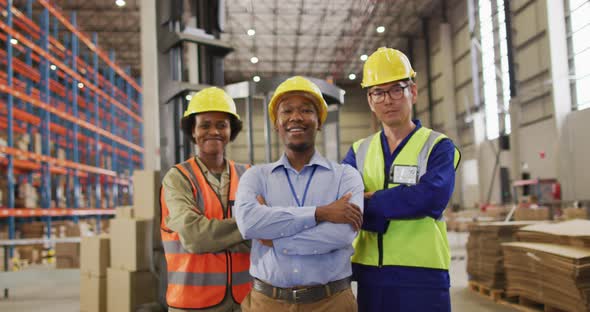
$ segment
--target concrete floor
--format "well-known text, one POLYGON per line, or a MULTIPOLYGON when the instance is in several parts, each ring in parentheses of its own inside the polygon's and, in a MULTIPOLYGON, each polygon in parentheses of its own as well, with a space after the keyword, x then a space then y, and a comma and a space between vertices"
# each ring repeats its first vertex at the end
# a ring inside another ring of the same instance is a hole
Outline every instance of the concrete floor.
MULTIPOLYGON (((60 274, 51 280, 41 279, 24 287, 10 290, 8 299, 0 298, 0 311, 35 312, 39 311, 56 312, 69 312, 79 311, 79 272, 75 270, 64 270, 64 274, 60 274)), ((453 255, 453 259, 450 271, 452 282, 451 294, 453 311, 459 312, 488 311, 518 311, 509 307, 497 304, 469 290, 466 271, 466 254, 465 245, 467 238, 466 233, 449 233, 449 239, 453 255)))

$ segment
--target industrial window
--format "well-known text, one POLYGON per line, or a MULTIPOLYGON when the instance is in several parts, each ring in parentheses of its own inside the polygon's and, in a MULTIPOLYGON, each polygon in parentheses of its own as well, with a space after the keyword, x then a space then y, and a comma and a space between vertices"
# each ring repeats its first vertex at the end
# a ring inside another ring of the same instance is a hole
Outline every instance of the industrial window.
POLYGON ((485 111, 486 129, 486 137, 491 140, 498 138, 501 133, 509 134, 511 130, 509 111, 510 93, 510 87, 507 38, 503 0, 478 0, 481 46, 481 50, 483 77, 483 91, 485 111), (501 132, 500 121, 503 121, 504 130, 501 132), (499 53, 499 63, 496 63, 496 53, 499 53), (498 50, 496 50, 496 44, 495 40, 498 40, 498 50))
POLYGON ((590 8, 590 2, 587 0, 566 0, 566 6, 567 10, 566 19, 566 24, 568 28, 569 64, 572 88, 572 97, 573 109, 582 110, 590 107, 590 39, 590 8))

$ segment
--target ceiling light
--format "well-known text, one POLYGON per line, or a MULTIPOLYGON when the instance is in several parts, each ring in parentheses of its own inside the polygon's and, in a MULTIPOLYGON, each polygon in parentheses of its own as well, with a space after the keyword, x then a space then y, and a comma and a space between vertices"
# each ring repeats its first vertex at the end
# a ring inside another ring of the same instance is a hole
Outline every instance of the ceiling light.
POLYGON ((253 56, 252 58, 251 56, 250 62, 254 64, 258 63, 259 59, 255 56, 253 56))
POLYGON ((126 1, 124 0, 116 0, 115 3, 118 7, 122 7, 126 5, 126 1))
POLYGON ((350 73, 352 74, 349 74, 348 78, 351 80, 355 80, 356 79, 356 75, 354 73, 350 73))
POLYGON ((377 32, 379 33, 383 33, 385 31, 385 27, 383 26, 378 26, 376 29, 377 32))
POLYGON ((362 61, 366 61, 368 58, 369 57, 365 54, 364 54, 360 56, 360 60, 362 61))
POLYGON ((187 94, 185 97, 186 100, 189 101, 192 99, 192 94, 187 94))
POLYGON ((81 82, 78 83, 78 88, 82 89, 83 87, 84 89, 84 84, 81 82))
POLYGON ((257 75, 255 76, 253 76, 253 81, 255 82, 259 82, 260 81, 260 77, 257 75))
POLYGON ((56 65, 52 64, 51 63, 50 68, 51 70, 55 71, 57 69, 56 65))
POLYGON ((253 29, 248 29, 247 31, 247 35, 250 36, 254 36, 256 33, 257 32, 253 29))
POLYGON ((10 38, 12 39, 10 41, 12 45, 17 45, 18 44, 18 40, 14 38, 10 38))

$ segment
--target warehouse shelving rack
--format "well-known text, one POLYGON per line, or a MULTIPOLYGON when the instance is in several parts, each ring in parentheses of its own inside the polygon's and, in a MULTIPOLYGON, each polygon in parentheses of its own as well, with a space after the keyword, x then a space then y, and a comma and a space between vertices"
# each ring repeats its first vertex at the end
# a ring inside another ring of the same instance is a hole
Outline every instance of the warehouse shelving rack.
POLYGON ((23 222, 26 217, 41 217, 47 224, 46 234, 49 239, 52 218, 61 217, 70 218, 77 222, 81 216, 95 216, 99 232, 101 216, 114 215, 114 207, 130 201, 132 186, 130 177, 134 169, 143 167, 143 132, 141 82, 133 79, 128 69, 123 69, 116 64, 114 52, 107 54, 98 47, 96 33, 91 38, 77 29, 75 12, 69 19, 56 7, 47 0, 36 1, 42 9, 39 15, 33 16, 33 0, 28 0, 24 9, 15 7, 12 0, 0 0, 0 45, 0 131, 6 134, 6 145, 0 144, 0 172, 6 179, 8 196, 4 208, 0 208, 0 223, 8 223, 9 239, 15 239, 15 221, 23 222), (40 191, 39 208, 15 207, 15 192, 18 185, 29 183, 40 191), (55 184, 63 186, 64 199, 58 200, 55 184), (24 137, 25 147, 16 145, 16 136, 24 137), (82 191, 88 196, 82 197, 82 191))

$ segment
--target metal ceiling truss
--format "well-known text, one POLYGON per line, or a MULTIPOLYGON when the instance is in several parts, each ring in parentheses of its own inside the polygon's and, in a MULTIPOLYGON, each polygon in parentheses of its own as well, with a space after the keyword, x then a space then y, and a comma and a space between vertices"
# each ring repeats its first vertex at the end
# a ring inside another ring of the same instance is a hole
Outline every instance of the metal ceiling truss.
MULTIPOLYGON (((422 37, 422 19, 439 13, 442 0, 288 0, 225 0, 226 26, 221 39, 232 45, 236 50, 225 58, 226 81, 231 82, 249 79, 256 75, 263 77, 300 74, 322 78, 333 77, 336 82, 346 79, 351 72, 360 77, 363 62, 359 58, 361 54, 369 54, 379 47, 385 45, 405 50, 409 39, 422 37), (377 26, 384 26, 386 31, 380 34, 375 31, 377 26), (260 60, 255 65, 249 61, 254 55, 260 60), (247 34, 247 29, 255 29, 256 33, 253 37, 247 34)), ((53 0, 68 17, 73 10, 77 12, 78 27, 88 34, 97 32, 99 45, 105 50, 114 50, 118 64, 131 67, 133 76, 140 76, 140 0, 126 0, 127 5, 119 9, 112 0, 53 0)), ((14 0, 16 5, 23 7, 27 0, 14 0)), ((37 16, 41 6, 35 3, 34 11, 37 16)))

